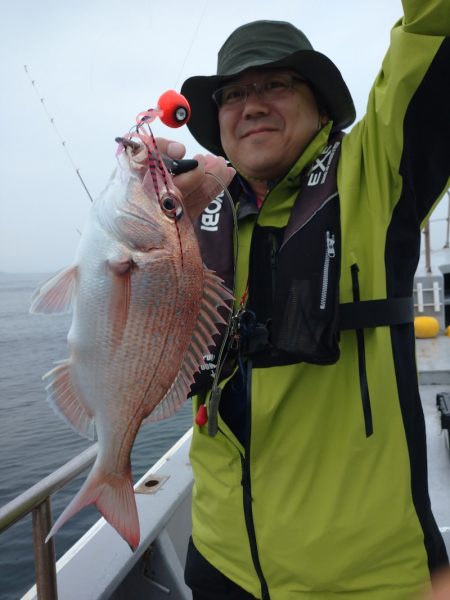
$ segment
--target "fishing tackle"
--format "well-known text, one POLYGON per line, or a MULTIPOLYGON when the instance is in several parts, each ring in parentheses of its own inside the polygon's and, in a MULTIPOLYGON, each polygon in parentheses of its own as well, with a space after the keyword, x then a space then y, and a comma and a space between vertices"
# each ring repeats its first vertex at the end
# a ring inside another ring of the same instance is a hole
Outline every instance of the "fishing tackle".
POLYGON ((161 95, 157 104, 163 113, 160 117, 160 120, 166 125, 173 128, 177 128, 187 123, 191 115, 190 105, 185 97, 174 90, 168 90, 161 95))
MULTIPOLYGON (((173 159, 165 155, 162 155, 162 159, 166 167, 172 175, 178 175, 189 171, 196 168, 198 165, 198 161, 194 159, 173 159)), ((121 144, 125 147, 129 147, 136 151, 140 149, 140 144, 129 139, 122 137, 116 137, 115 140, 117 143, 121 144)))
POLYGON ((177 128, 187 123, 191 115, 190 105, 185 97, 174 90, 168 90, 161 95, 158 101, 156 108, 151 108, 138 114, 136 118, 137 126, 138 130, 142 125, 149 124, 157 118, 158 118, 166 125, 173 128, 177 128))
MULTIPOLYGON (((151 108, 138 114, 136 118, 135 135, 141 139, 144 144, 146 144, 147 135, 141 133, 141 128, 146 125, 149 129, 151 137, 153 137, 149 126, 157 117, 165 124, 170 127, 176 128, 181 126, 189 120, 192 111, 186 98, 174 90, 168 90, 161 95, 158 101, 156 108, 151 108)), ((171 159, 163 154, 162 159, 166 167, 172 175, 178 175, 194 169, 198 166, 198 161, 191 159, 171 159)), ((128 145, 136 150, 140 145, 135 142, 131 142, 130 138, 135 134, 130 133, 126 136, 116 138, 116 142, 120 143, 123 147, 128 145)))

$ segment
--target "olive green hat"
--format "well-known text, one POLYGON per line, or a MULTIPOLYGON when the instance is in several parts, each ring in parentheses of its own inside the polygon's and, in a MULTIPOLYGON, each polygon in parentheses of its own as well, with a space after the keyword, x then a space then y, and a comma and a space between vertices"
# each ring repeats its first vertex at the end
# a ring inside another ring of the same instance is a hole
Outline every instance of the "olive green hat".
POLYGON ((217 74, 212 76, 195 76, 185 80, 180 92, 189 100, 192 112, 188 127, 195 139, 204 147, 214 154, 225 156, 221 143, 218 120, 218 109, 212 97, 213 92, 226 82, 249 68, 279 68, 295 70, 307 80, 321 105, 323 105, 334 124, 334 129, 341 129, 351 124, 355 118, 355 110, 352 98, 339 70, 329 58, 314 49, 304 34, 289 22, 262 20, 243 25, 234 31, 224 43, 218 54, 217 74))

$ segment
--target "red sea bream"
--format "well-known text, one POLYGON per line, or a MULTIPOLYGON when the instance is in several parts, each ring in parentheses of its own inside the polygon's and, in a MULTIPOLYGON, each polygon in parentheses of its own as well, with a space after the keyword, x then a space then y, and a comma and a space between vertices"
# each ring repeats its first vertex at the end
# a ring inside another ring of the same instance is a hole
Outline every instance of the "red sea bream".
POLYGON ((131 476, 130 453, 139 428, 144 420, 157 420, 170 416, 185 402, 190 387, 217 330, 216 325, 224 322, 217 309, 227 306, 232 297, 217 276, 203 265, 193 227, 180 196, 150 139, 138 149, 129 147, 119 156, 119 165, 104 191, 94 203, 73 264, 70 268, 50 279, 36 291, 31 308, 33 313, 56 313, 73 309, 73 319, 68 336, 69 358, 60 362, 46 375, 48 399, 57 412, 80 434, 93 440, 96 429, 99 443, 98 458, 81 489, 53 526, 49 538, 72 516, 89 503, 95 504, 104 517, 135 550, 140 540, 139 523, 131 476))

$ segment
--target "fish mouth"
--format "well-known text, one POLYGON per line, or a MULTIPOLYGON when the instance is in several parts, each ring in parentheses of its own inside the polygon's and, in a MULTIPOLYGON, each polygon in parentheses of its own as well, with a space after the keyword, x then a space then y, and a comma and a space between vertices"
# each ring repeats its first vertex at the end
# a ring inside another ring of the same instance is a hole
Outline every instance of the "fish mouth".
POLYGON ((139 143, 127 138, 121 137, 116 137, 115 140, 117 143, 121 144, 125 147, 129 147, 130 148, 134 151, 138 151, 142 148, 143 144, 139 143))

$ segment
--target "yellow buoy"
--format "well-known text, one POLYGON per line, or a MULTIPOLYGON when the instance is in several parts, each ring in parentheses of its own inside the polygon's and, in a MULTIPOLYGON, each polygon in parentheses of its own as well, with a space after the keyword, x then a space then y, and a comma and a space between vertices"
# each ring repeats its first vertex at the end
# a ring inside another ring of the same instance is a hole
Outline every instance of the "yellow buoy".
POLYGON ((414 323, 415 335, 416 338, 431 338, 436 337, 439 332, 439 323, 437 319, 433 317, 429 316, 419 316, 414 319, 414 323))
POLYGON ((445 330, 445 335, 449 337, 450 337, 450 326, 447 326, 445 330))

